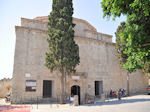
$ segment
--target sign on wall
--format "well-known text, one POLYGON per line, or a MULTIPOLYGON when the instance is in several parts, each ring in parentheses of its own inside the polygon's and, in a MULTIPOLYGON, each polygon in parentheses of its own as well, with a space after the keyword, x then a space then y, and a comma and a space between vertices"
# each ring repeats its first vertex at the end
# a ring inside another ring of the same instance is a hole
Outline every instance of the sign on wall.
POLYGON ((27 73, 25 75, 26 79, 27 78, 31 77, 31 74, 27 73))
POLYGON ((72 79, 75 80, 80 80, 80 76, 72 76, 72 79))

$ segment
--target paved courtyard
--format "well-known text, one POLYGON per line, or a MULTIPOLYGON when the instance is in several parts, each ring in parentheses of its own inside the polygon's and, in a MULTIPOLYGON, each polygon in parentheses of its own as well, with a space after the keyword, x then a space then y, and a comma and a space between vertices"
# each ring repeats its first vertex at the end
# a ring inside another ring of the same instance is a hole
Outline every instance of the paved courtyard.
MULTIPOLYGON (((134 96, 126 97, 119 101, 117 99, 113 99, 108 101, 105 103, 90 104, 86 105, 76 106, 70 106, 69 104, 63 105, 51 104, 53 105, 48 104, 30 105, 22 105, 25 106, 30 106, 30 112, 150 112, 150 95, 136 95, 134 96)), ((4 112, 10 112, 8 111, 1 111, 4 112)), ((1 101, 0 101, 1 104, 3 102, 1 101)), ((13 112, 15 112, 14 110, 13 112)))

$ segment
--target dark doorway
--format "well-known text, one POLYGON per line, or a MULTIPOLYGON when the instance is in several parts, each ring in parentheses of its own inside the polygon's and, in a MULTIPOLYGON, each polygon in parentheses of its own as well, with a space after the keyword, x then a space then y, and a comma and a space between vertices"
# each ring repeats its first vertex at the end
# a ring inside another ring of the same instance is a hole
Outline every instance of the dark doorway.
POLYGON ((78 95, 78 100, 80 105, 80 86, 75 85, 71 87, 71 95, 78 95))
POLYGON ((50 80, 44 80, 43 83, 43 98, 48 98, 52 97, 52 81, 50 80))
POLYGON ((95 81, 95 96, 101 96, 101 95, 103 92, 103 85, 102 81, 95 81))

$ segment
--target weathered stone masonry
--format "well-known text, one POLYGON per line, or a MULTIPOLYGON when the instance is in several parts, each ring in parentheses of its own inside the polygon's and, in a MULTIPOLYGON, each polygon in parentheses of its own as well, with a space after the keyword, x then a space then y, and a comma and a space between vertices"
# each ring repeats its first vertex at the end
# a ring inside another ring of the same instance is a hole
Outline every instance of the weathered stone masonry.
MULTIPOLYGON (((47 35, 48 17, 38 17, 33 19, 29 19, 21 18, 21 26, 15 26, 16 32, 16 45, 14 63, 14 68, 12 84, 12 102, 15 103, 24 102, 28 102, 35 101, 38 95, 40 101, 44 101, 48 100, 55 101, 59 95, 60 91, 59 73, 55 72, 56 73, 52 73, 44 66, 45 60, 45 53, 49 50, 48 46, 48 42, 46 41, 47 35), (44 90, 45 86, 43 85, 49 83, 50 90, 44 90), (44 95, 48 95, 49 93, 49 97, 45 98, 44 95)), ((77 73, 67 76, 66 83, 66 91, 69 96, 76 88, 80 89, 80 99, 84 104, 86 93, 93 96, 96 94, 101 95, 102 92, 107 93, 112 89, 127 88, 126 76, 126 72, 121 69, 116 55, 115 44, 116 43, 112 43, 112 36, 107 34, 100 33, 91 25, 87 21, 75 18, 74 17, 73 21, 76 25, 74 29, 75 31, 75 35, 74 39, 79 46, 80 64, 77 68, 77 73), (94 89, 99 89, 96 93, 94 89), (94 82, 98 80, 100 82, 94 82), (99 85, 96 87, 97 83, 99 85)), ((130 75, 130 90, 132 93, 141 92, 145 92, 145 89, 148 83, 147 78, 143 75, 141 71, 139 71, 130 75)))

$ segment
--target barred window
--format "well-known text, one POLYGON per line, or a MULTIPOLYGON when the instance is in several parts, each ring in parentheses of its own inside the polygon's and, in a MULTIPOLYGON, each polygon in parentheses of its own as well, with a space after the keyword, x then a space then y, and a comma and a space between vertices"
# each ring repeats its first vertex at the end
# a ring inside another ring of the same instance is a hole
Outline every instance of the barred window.
POLYGON ((36 80, 26 80, 26 86, 25 90, 28 92, 32 92, 36 91, 36 80))

